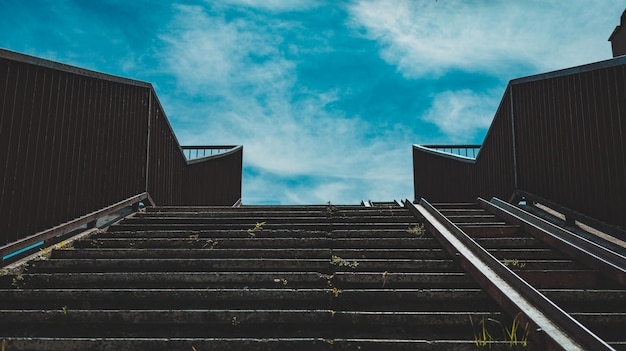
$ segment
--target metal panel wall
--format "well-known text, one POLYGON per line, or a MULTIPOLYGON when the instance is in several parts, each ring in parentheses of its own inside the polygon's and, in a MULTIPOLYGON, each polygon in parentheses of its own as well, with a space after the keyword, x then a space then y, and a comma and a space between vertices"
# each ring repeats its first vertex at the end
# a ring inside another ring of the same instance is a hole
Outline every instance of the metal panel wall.
POLYGON ((91 212, 143 191, 144 175, 142 163, 137 161, 137 150, 142 150, 146 144, 149 89, 145 87, 86 75, 0 57, 0 99, 2 103, 0 114, 0 244, 4 244, 91 212))
POLYGON ((424 197, 432 201, 472 201, 478 196, 487 198, 495 196, 507 199, 516 190, 521 190, 584 215, 609 224, 626 228, 626 57, 615 59, 555 72, 513 80, 509 86, 474 164, 426 154, 419 148, 414 148, 415 200, 424 197))
POLYGON ((626 83, 625 66, 621 65, 516 84, 514 90, 515 112, 515 127, 519 140, 517 144, 519 188, 525 191, 596 219, 626 228, 626 83))
POLYGON ((150 149, 148 187, 148 192, 156 203, 160 205, 182 205, 186 206, 199 205, 232 205, 241 198, 242 158, 242 147, 235 152, 231 152, 197 161, 188 162, 182 150, 156 95, 152 93, 150 128, 150 149))
POLYGON ((241 148, 217 158, 208 158, 188 165, 172 129, 150 84, 89 71, 0 49, 0 246, 97 210, 147 191, 158 205, 232 205, 241 198, 241 148))
POLYGON ((242 174, 243 147, 240 146, 227 153, 214 156, 210 158, 197 162, 191 161, 185 169, 183 181, 185 190, 184 199, 177 205, 206 205, 206 199, 212 199, 212 205, 219 205, 232 206, 235 202, 241 198, 242 174))
POLYGON ((490 129, 487 134, 475 161, 464 160, 459 158, 448 157, 417 147, 413 148, 414 180, 415 199, 425 198, 432 202, 443 202, 474 201, 477 196, 497 196, 507 198, 511 196, 515 190, 513 139, 511 129, 510 106, 510 90, 507 88, 490 129))

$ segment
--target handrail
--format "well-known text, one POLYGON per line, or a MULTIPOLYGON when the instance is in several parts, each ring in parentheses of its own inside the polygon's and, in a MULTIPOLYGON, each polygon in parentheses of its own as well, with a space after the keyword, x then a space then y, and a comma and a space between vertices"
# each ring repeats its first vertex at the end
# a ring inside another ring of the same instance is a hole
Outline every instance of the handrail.
MULTIPOLYGON (((451 147, 444 148, 444 147, 439 148, 433 147, 429 145, 419 145, 415 144, 413 147, 423 152, 463 162, 472 163, 476 163, 476 157, 470 157, 460 154, 460 152, 446 151, 446 149, 455 150, 451 147)), ((456 148, 460 150, 462 148, 456 148)))
POLYGON ((524 199, 528 202, 540 203, 560 213, 565 216, 565 222, 573 225, 577 222, 584 224, 599 230, 619 239, 626 242, 626 232, 623 228, 621 229, 585 215, 553 202, 525 191, 517 189, 516 194, 519 199, 524 199))
POLYGON ((450 154, 467 158, 472 159, 476 159, 480 151, 481 145, 479 144, 434 144, 430 145, 416 145, 416 146, 425 148, 431 150, 442 152, 446 154, 450 154))
POLYGON ((130 206, 134 206, 145 200, 149 200, 149 194, 143 193, 118 202, 114 204, 72 220, 29 236, 8 244, 0 246, 0 267, 4 265, 4 257, 18 251, 29 247, 42 241, 46 241, 59 235, 70 231, 86 224, 88 225, 93 224, 98 219, 114 213, 122 209, 130 206))
POLYGON ((575 257, 588 265, 604 273, 624 285, 626 285, 626 257, 605 248, 591 241, 576 235, 566 230, 544 220, 536 216, 497 198, 493 198, 489 201, 479 198, 478 203, 484 209, 507 221, 507 222, 521 226, 525 232, 529 233, 543 242, 559 250, 572 257, 575 257))
POLYGON ((623 97, 626 93, 626 56, 599 62, 512 80, 508 84, 493 120, 474 162, 461 157, 454 157, 425 146, 413 145, 414 200, 424 197, 437 202, 453 202, 474 201, 477 197, 513 199, 516 193, 527 192, 586 216, 616 227, 626 228, 626 217, 622 214, 626 205, 626 151, 623 97))
POLYGON ((227 153, 238 147, 237 145, 212 145, 198 146, 195 145, 191 146, 180 146, 188 162, 192 160, 200 159, 209 157, 221 154, 227 153), (208 150, 208 155, 206 154, 208 150))
POLYGON ((45 59, 12 51, 0 48, 0 58, 4 58, 36 66, 43 67, 58 71, 80 75, 86 77, 96 78, 102 80, 147 88, 153 87, 150 83, 100 72, 79 67, 68 65, 63 63, 45 59))
POLYGON ((421 199, 417 206, 406 199, 405 205, 413 215, 424 220, 429 230, 451 255, 455 257, 464 269, 468 271, 490 296, 496 300, 505 310, 513 315, 521 314, 523 321, 529 321, 541 331, 533 328, 532 332, 535 337, 549 344, 545 349, 580 350, 615 350, 594 334, 513 272, 477 243, 424 199, 421 199))

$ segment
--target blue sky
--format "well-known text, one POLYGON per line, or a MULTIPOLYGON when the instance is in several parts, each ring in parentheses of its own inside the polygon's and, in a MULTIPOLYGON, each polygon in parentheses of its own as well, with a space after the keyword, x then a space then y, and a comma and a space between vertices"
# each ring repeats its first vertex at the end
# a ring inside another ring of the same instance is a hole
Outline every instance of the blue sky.
POLYGON ((49 0, 0 0, 0 47, 90 69, 152 83, 181 144, 244 144, 243 204, 358 203, 362 200, 383 200, 413 198, 411 144, 444 143, 481 143, 494 115, 508 81, 515 78, 611 58, 609 38, 626 6, 626 1, 589 0, 436 0, 199 0, 193 1, 49 0))

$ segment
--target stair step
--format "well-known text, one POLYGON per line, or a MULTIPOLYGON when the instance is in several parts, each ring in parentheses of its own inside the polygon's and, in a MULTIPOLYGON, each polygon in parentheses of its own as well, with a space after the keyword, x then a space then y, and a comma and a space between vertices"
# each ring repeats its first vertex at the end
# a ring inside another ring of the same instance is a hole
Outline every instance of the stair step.
MULTIPOLYGON (((392 229, 405 229, 410 226, 414 225, 418 222, 401 221, 403 222, 379 223, 369 223, 365 222, 361 223, 342 222, 294 223, 277 224, 267 223, 263 225, 263 229, 291 229, 310 230, 315 231, 324 230, 328 231, 333 230, 345 230, 364 229, 371 228, 375 230, 392 229)), ((107 231, 141 231, 164 230, 188 230, 192 231, 207 230, 241 230, 246 231, 255 227, 257 222, 248 223, 223 223, 211 224, 213 223, 197 224, 192 223, 186 224, 164 223, 143 224, 129 223, 123 222, 110 227, 107 231)))
MULTIPOLYGON (((266 325, 279 325, 283 328, 295 323, 342 326, 344 328, 351 324, 363 324, 362 326, 408 325, 412 327, 427 326, 462 326, 467 327, 469 323, 468 312, 432 312, 392 311, 342 311, 325 309, 289 310, 281 309, 247 310, 243 309, 229 310, 186 310, 182 309, 174 310, 116 310, 112 309, 102 310, 76 310, 65 308, 51 310, 0 310, 3 319, 0 323, 6 327, 14 323, 24 323, 28 325, 44 324, 93 323, 87 327, 91 329, 98 325, 107 325, 127 323, 131 323, 135 326, 140 325, 148 325, 155 327, 162 325, 169 327, 175 325, 200 325, 207 329, 212 329, 220 326, 229 328, 253 325, 266 329, 266 325)), ((470 313, 473 318, 491 318, 500 320, 504 317, 499 313, 470 313)), ((100 330, 96 332, 105 332, 100 330)))
POLYGON ((464 203, 464 202, 457 203, 451 202, 453 203, 432 203, 432 204, 436 209, 440 211, 448 209, 480 209, 480 207, 477 203, 473 202, 464 203))
POLYGON ((556 271, 538 270, 523 270, 521 271, 516 271, 516 273, 535 288, 558 288, 581 289, 590 289, 598 287, 598 274, 596 271, 584 270, 560 270, 556 271))
MULTIPOLYGON (((415 222, 415 218, 407 215, 399 216, 376 215, 364 216, 346 216, 320 217, 265 217, 261 216, 255 217, 211 217, 189 216, 170 216, 166 217, 142 216, 141 215, 125 219, 124 224, 139 224, 148 226, 171 225, 185 225, 189 224, 202 225, 216 225, 220 224, 233 225, 238 225, 246 227, 253 227, 258 223, 264 222, 263 227, 267 226, 288 225, 286 226, 308 224, 350 224, 355 226, 372 223, 382 224, 389 223, 410 223, 415 222)), ((484 219, 494 217, 493 215, 485 215, 484 219)))
POLYGON ((475 238, 474 240, 478 243, 484 248, 488 250, 498 248, 507 248, 511 249, 516 248, 548 248, 545 244, 538 240, 534 238, 530 237, 516 237, 512 238, 508 237, 497 237, 495 238, 489 237, 485 238, 475 238))
MULTIPOLYGON (((188 238, 184 239, 178 238, 171 239, 165 238, 97 238, 74 242, 74 248, 148 248, 152 249, 163 248, 196 249, 202 249, 255 248, 283 248, 287 249, 300 248, 421 248, 440 248, 439 244, 431 237, 381 238, 265 238, 260 234, 252 238, 188 238)), ((530 246, 539 243, 531 239, 515 239, 519 246, 530 246)), ((492 241, 497 245, 497 241, 492 241)))
MULTIPOLYGON (((263 238, 260 234, 252 238, 222 238, 224 237, 175 239, 159 238, 107 238, 101 237, 88 240, 81 240, 74 243, 75 248, 126 248, 130 247, 139 248, 180 248, 195 249, 202 248, 206 249, 249 248, 371 248, 440 248, 439 243, 431 237, 382 238, 263 238)), ((535 238, 525 237, 516 237, 514 238, 475 238, 476 242, 487 249, 502 248, 546 248, 545 244, 535 238)))
MULTIPOLYGON (((394 248, 384 249, 370 248, 352 249, 348 248, 342 249, 319 248, 315 249, 301 248, 292 248, 288 249, 274 248, 228 249, 148 249, 126 248, 94 248, 77 250, 56 250, 52 252, 51 258, 57 259, 75 259, 130 258, 134 259, 143 258, 182 258, 191 259, 214 258, 308 258, 329 259, 334 255, 341 257, 350 257, 360 259, 384 258, 389 259, 403 258, 424 259, 440 259, 449 258, 448 253, 441 249, 428 248, 398 249, 394 248)), ((519 250, 507 250, 502 255, 509 257, 526 258, 530 256, 535 257, 541 253, 534 254, 519 250)))
MULTIPOLYGON (((455 271, 459 269, 458 265, 451 259, 358 259, 343 256, 343 262, 332 263, 330 257, 326 259, 258 259, 253 258, 221 259, 129 259, 125 258, 109 259, 56 259, 37 262, 30 265, 28 272, 55 273, 66 272, 70 273, 75 272, 173 272, 177 271, 194 272, 235 271, 269 271, 280 272, 297 270, 302 271, 328 272, 339 271, 396 271, 405 272, 428 271, 455 271)), ((542 267, 542 265, 533 265, 529 262, 529 267, 542 267)))
MULTIPOLYGON (((412 225, 400 229, 370 230, 365 229, 321 231, 309 230, 272 229, 272 230, 265 229, 254 231, 255 237, 274 238, 366 238, 370 237, 375 238, 403 238, 412 237, 408 230, 412 225)), ((110 231, 93 236, 90 238, 98 238, 102 237, 111 238, 188 238, 192 237, 205 238, 250 238, 251 234, 246 230, 241 229, 233 230, 221 230, 202 231, 178 230, 161 230, 139 231, 110 231)))
MULTIPOLYGON (((105 248, 87 248, 78 250, 56 250, 51 253, 51 259, 77 259, 130 258, 134 259, 143 258, 184 258, 191 259, 214 258, 329 258, 335 255, 341 257, 350 257, 360 259, 367 259, 384 258, 391 259, 402 258, 425 259, 442 259, 450 257, 448 253, 442 249, 432 248, 414 248, 406 249, 390 248, 386 249, 370 248, 319 248, 315 249, 301 248, 291 248, 287 249, 279 248, 217 249, 175 249, 105 248)), ((523 248, 517 249, 497 248, 490 250, 490 253, 504 262, 509 264, 513 261, 522 262, 527 259, 564 259, 564 256, 549 249, 527 249, 523 248)))
MULTIPOLYGON (((73 246, 51 252, 48 258, 31 262, 22 275, 0 277, 0 326, 0 339, 3 349, 50 350, 121 349, 192 350, 431 350, 436 349, 475 350, 479 323, 488 323, 494 334, 502 334, 503 326, 511 326, 512 320, 459 265, 430 233, 411 230, 420 222, 402 207, 339 206, 328 204, 315 206, 245 206, 240 208, 192 207, 149 208, 89 238, 73 242, 73 246)), ((584 323, 603 329, 602 335, 620 345, 618 328, 626 323, 625 292, 592 271, 547 247, 542 242, 524 234, 518 226, 507 224, 473 204, 441 204, 439 208, 496 258, 584 323)), ((485 345, 492 349, 512 349, 502 337, 500 341, 485 345)), ((537 349, 532 341, 527 346, 517 345, 521 349, 537 349)))
POLYGON ((473 213, 469 214, 446 214, 446 217, 452 222, 459 225, 466 225, 470 224, 475 223, 482 225, 505 225, 506 223, 495 216, 491 214, 487 213, 481 213, 479 214, 473 213))
POLYGON ((626 312, 626 304, 622 303, 626 300, 626 291, 619 289, 560 289, 556 288, 548 289, 544 288, 539 291, 567 312, 586 312, 590 308, 594 308, 594 311, 617 312, 626 312))
POLYGON ((20 287, 37 288, 94 288, 98 287, 107 288, 171 288, 175 287, 190 288, 203 288, 207 287, 218 288, 325 288, 329 287, 329 283, 339 288, 442 288, 477 288, 474 282, 466 273, 456 272, 434 273, 430 272, 408 273, 378 272, 336 272, 331 275, 313 272, 293 272, 166 272, 80 273, 65 274, 61 273, 49 273, 23 274, 20 287))
POLYGON ((487 226, 480 225, 474 224, 467 224, 461 226, 457 224, 467 235, 473 238, 490 238, 488 237, 497 238, 511 238, 519 236, 520 231, 521 231, 519 226, 506 224, 498 225, 491 224, 487 226))
POLYGON ((465 215, 473 215, 471 214, 481 215, 490 214, 490 213, 482 208, 478 208, 474 207, 472 208, 444 208, 438 209, 439 212, 446 216, 465 215))
MULTIPOLYGON (((54 350, 79 351, 100 349, 105 350, 182 350, 213 351, 291 351, 295 350, 304 351, 320 351, 343 350, 348 351, 369 350, 414 351, 449 350, 462 351, 475 351, 477 347, 474 339, 462 340, 436 340, 431 337, 424 339, 392 339, 384 338, 376 339, 367 337, 359 339, 326 338, 182 338, 108 338, 104 339, 84 338, 42 338, 37 341, 27 338, 6 338, 6 350, 21 350, 44 351, 54 350)), ((495 341, 489 345, 489 349, 494 351, 511 350, 510 343, 503 341, 495 341)), ((524 350, 537 350, 531 342, 524 350)))
POLYGON ((494 302, 480 289, 464 288, 416 289, 335 289, 329 287, 324 289, 298 289, 290 288, 268 289, 254 289, 250 288, 236 289, 108 289, 104 288, 88 289, 29 289, 25 290, 11 289, 0 290, 0 309, 60 309, 64 307, 75 310, 82 309, 153 309, 155 305, 163 309, 212 309, 217 308, 248 309, 291 309, 315 309, 319 308, 340 310, 369 311, 449 311, 462 312, 499 310, 494 302))

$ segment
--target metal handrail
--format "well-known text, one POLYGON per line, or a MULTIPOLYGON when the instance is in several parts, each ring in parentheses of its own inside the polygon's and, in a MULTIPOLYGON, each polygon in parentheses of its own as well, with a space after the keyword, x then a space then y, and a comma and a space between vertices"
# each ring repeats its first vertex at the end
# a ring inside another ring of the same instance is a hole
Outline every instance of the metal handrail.
POLYGON ((476 159, 480 151, 481 145, 479 144, 456 144, 458 145, 450 144, 435 144, 431 145, 418 145, 420 146, 442 152, 474 159, 476 159))
POLYGON ((93 212, 75 219, 46 230, 37 233, 8 244, 0 246, 0 267, 4 265, 4 257, 11 254, 34 245, 40 242, 49 240, 61 234, 71 231, 84 225, 93 226, 98 219, 114 213, 124 208, 131 206, 136 207, 139 203, 147 200, 153 205, 148 193, 144 193, 136 195, 99 210, 93 212))
POLYGON ((532 334, 544 333, 543 341, 549 343, 548 349, 585 350, 614 350, 614 349, 517 275, 477 243, 423 198, 416 206, 407 199, 404 206, 417 218, 423 219, 429 230, 444 247, 474 278, 503 308, 513 314, 520 313, 523 318, 538 327, 532 334))
POLYGON ((618 253, 613 251, 555 225, 498 198, 494 197, 489 201, 479 198, 477 203, 484 209, 511 223, 521 226, 524 230, 545 243, 572 257, 575 257, 592 267, 606 274, 626 286, 626 258, 618 253))
POLYGON ((610 60, 548 73, 512 80, 508 84, 492 122, 475 159, 463 156, 465 151, 452 151, 453 145, 426 145, 413 147, 414 177, 414 199, 425 198, 438 202, 472 201, 478 197, 489 198, 494 196, 508 200, 521 191, 534 194, 548 201, 612 226, 626 228, 626 216, 622 215, 626 204, 626 189, 623 180, 626 176, 626 148, 620 127, 623 123, 623 99, 626 76, 626 56, 610 60))
POLYGON ((180 146, 187 160, 192 160, 211 156, 227 152, 237 147, 237 145, 204 145, 202 146, 193 145, 189 146, 180 146))

